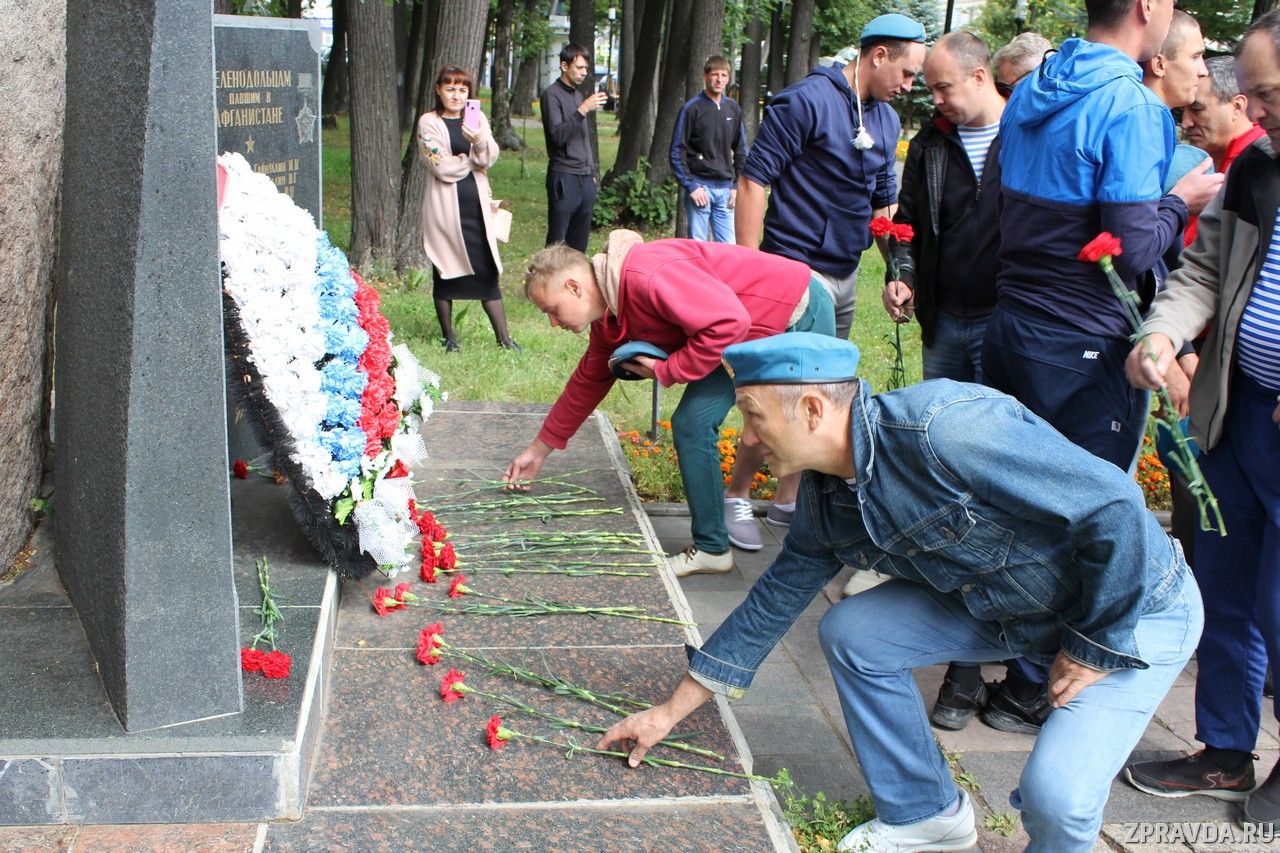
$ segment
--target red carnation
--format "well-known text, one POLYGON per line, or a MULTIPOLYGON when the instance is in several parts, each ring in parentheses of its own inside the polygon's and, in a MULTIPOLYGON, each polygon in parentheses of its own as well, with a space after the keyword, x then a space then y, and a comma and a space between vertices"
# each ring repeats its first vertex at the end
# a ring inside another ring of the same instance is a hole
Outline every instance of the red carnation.
POLYGON ((451 571, 457 568, 457 561, 455 549, 452 543, 446 543, 442 547, 438 557, 438 566, 447 571, 451 571))
MULTIPOLYGON (((402 461, 397 459, 395 463, 387 474, 385 479, 402 478, 408 476, 409 471, 402 461)), ((411 498, 410 505, 412 506, 413 502, 411 498)))
POLYGON ((1084 246, 1077 256, 1079 260, 1094 263, 1099 262, 1102 258, 1122 255, 1121 239, 1112 234, 1104 231, 1084 246))
POLYGON ((247 648, 241 648, 240 653, 242 670, 246 672, 254 672, 262 670, 266 653, 256 648, 247 648))
POLYGON ((466 580, 465 575, 460 573, 453 578, 448 594, 450 598, 456 598, 464 596, 469 591, 465 585, 466 580))
POLYGON ((447 530, 442 525, 436 524, 432 527, 430 536, 433 541, 438 542, 442 542, 447 538, 448 534, 447 530))
POLYGON ((248 479, 250 471, 248 463, 241 459, 235 459, 232 470, 235 478, 244 480, 248 479))
POLYGON ((872 236, 878 238, 887 236, 892 233, 894 225, 890 218, 882 216, 871 220, 869 227, 872 236))
POLYGON ((418 513, 417 522, 420 532, 425 535, 430 529, 434 527, 436 523, 434 513, 428 510, 418 513))
POLYGON ((271 679, 284 679, 289 677, 291 669, 291 657, 285 652, 274 650, 265 655, 262 664, 262 672, 265 677, 271 679))
POLYGON ((417 658, 422 664, 433 665, 439 662, 441 658, 437 650, 441 647, 442 643, 440 638, 443 631, 442 623, 437 622, 430 625, 420 631, 417 648, 417 658))
POLYGON ((416 524, 420 515, 417 507, 416 500, 412 498, 410 498, 407 506, 410 519, 416 524))
POLYGON ((394 590, 394 597, 400 601, 404 601, 404 594, 410 591, 411 585, 407 582, 404 582, 397 584, 394 590))
POLYGON ((496 714, 490 717, 487 728, 487 734, 488 744, 491 750, 498 750, 503 746, 510 735, 501 727, 501 718, 496 714))
POLYGON ((442 680, 440 686, 440 694, 442 699, 447 703, 451 703, 462 699, 464 694, 454 690, 454 685, 464 683, 464 674, 457 669, 451 668, 446 674, 442 680))
POLYGON ((426 553, 423 554, 420 570, 420 578, 423 582, 430 583, 435 583, 437 580, 435 555, 433 551, 430 554, 426 553))
POLYGON ((896 223, 892 225, 891 236, 896 240, 900 242, 911 242, 914 236, 914 230, 911 225, 904 223, 900 224, 896 223))
POLYGON ((391 608, 401 606, 402 602, 397 599, 391 589, 385 588, 378 588, 375 593, 373 606, 378 615, 382 616, 386 616, 391 608))

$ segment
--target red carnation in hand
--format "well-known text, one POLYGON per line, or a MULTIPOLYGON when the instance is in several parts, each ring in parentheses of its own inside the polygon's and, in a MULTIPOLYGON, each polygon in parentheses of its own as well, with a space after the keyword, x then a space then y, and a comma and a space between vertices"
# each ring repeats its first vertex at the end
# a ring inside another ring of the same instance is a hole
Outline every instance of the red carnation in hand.
POLYGON ((1121 239, 1108 232, 1102 232, 1083 247, 1077 256, 1079 260, 1094 263, 1099 262, 1102 258, 1122 255, 1121 239))
POLYGON ((911 242, 914 236, 914 230, 911 225, 904 223, 894 223, 891 228, 890 235, 896 240, 900 242, 911 242))
POLYGON ((490 718, 487 728, 487 734, 488 744, 491 750, 497 750, 501 748, 510 737, 510 733, 502 727, 500 716, 495 714, 490 718))
POLYGON ((893 231, 894 226, 892 220, 884 216, 873 218, 869 226, 871 234, 874 238, 884 237, 890 235, 893 231))
POLYGON ((455 598, 462 597, 470 591, 465 585, 466 579, 464 574, 458 574, 452 581, 448 594, 450 598, 455 598))
POLYGON ((438 651, 442 644, 441 636, 443 632, 442 623, 438 622, 430 625, 420 631, 417 647, 417 658, 422 664, 433 665, 439 662, 441 657, 438 651))
POLYGON ((454 689, 454 684, 462 684, 464 681, 464 674, 458 670, 451 668, 444 677, 440 685, 440 694, 442 699, 447 703, 451 703, 462 699, 464 694, 454 689))
POLYGON ((250 471, 249 466, 243 459, 236 459, 233 463, 232 471, 235 478, 244 480, 248 479, 250 471))
POLYGON ((291 670, 291 657, 285 652, 274 650, 265 655, 262 664, 262 671, 265 677, 271 679, 284 679, 289 677, 291 670))
POLYGON ((447 571, 451 571, 457 568, 457 559, 454 547, 451 543, 447 543, 442 546, 438 559, 438 566, 447 571))
POLYGON ((262 670, 266 653, 256 648, 247 648, 241 648, 240 653, 242 670, 246 672, 254 672, 262 670))

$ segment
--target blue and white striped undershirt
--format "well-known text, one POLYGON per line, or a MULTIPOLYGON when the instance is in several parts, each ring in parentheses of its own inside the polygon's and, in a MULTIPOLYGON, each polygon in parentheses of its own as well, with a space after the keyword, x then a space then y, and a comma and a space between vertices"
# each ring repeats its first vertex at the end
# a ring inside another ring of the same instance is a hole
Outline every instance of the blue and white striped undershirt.
POLYGON ((1280 390, 1280 217, 1278 217, 1265 259, 1242 316, 1237 335, 1237 364, 1245 375, 1267 388, 1280 390))
POLYGON ((962 126, 957 128, 958 135, 973 167, 976 179, 981 184, 985 163, 990 146, 997 136, 999 129, 999 122, 983 127, 966 127, 962 126))

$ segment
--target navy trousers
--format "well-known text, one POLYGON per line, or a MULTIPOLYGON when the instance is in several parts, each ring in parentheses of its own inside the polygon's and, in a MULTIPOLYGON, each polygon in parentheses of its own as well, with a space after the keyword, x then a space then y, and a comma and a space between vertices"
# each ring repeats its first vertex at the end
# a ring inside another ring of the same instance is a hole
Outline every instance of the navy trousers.
POLYGON ((547 175, 546 184, 548 200, 548 225, 546 245, 562 242, 585 253, 588 244, 597 189, 594 178, 590 175, 580 175, 549 171, 547 175))

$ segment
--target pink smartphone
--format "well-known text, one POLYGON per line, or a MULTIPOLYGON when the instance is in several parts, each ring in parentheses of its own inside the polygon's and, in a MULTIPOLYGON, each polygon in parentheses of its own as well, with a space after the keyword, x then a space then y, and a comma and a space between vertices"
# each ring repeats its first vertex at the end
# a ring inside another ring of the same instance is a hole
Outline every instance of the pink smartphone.
POLYGON ((479 129, 480 125, 480 101, 475 99, 467 99, 464 104, 463 117, 463 124, 467 127, 473 129, 479 129))

